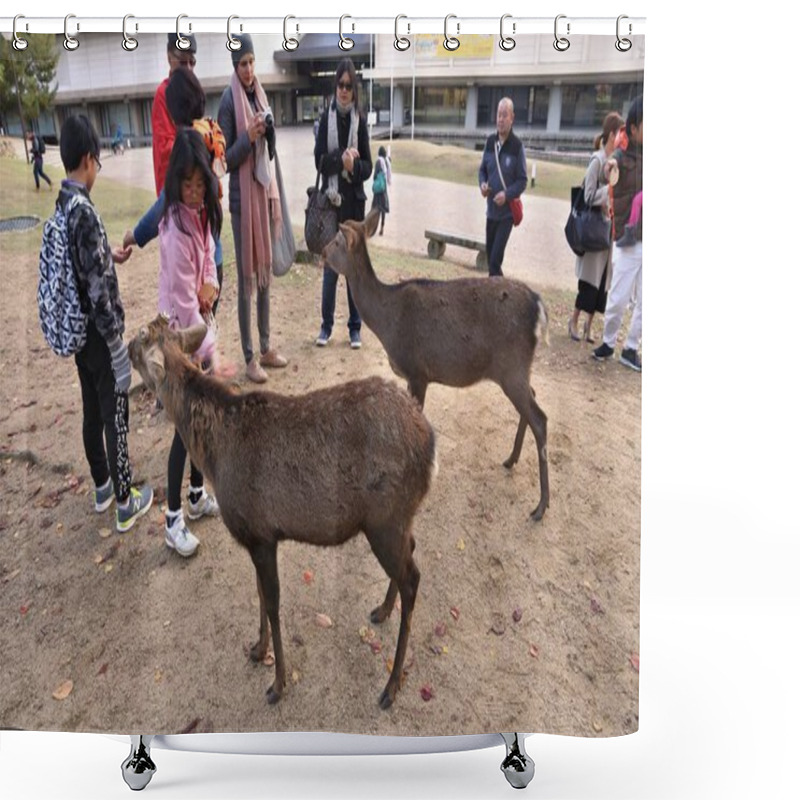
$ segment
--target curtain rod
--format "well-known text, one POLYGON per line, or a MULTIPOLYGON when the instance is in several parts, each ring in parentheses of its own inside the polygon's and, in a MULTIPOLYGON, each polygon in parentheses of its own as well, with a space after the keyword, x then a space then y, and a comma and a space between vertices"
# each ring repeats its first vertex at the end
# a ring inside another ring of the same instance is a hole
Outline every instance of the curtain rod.
POLYGON ((177 32, 182 35, 201 33, 239 34, 244 32, 252 34, 279 34, 287 38, 308 33, 365 34, 393 34, 398 37, 419 34, 442 34, 445 38, 473 34, 497 34, 504 38, 518 35, 551 33, 557 38, 572 35, 605 35, 621 37, 645 34, 645 17, 573 17, 561 14, 556 17, 515 17, 506 13, 501 17, 463 17, 453 14, 442 17, 424 17, 400 15, 396 17, 366 17, 347 15, 336 17, 289 16, 285 17, 256 17, 252 16, 210 17, 181 14, 177 18, 127 15, 116 17, 98 17, 69 14, 65 17, 40 17, 21 15, 0 17, 0 33, 24 38, 25 34, 65 34, 72 38, 87 33, 118 33, 132 37, 138 34, 177 32))

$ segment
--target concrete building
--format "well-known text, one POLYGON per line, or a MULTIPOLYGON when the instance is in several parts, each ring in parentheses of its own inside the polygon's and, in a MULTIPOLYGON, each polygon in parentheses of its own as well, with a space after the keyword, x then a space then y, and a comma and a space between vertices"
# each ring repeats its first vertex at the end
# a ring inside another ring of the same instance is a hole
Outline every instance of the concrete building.
MULTIPOLYGON (((614 109, 624 114, 631 100, 643 91, 644 37, 633 37, 633 48, 624 54, 614 48, 615 36, 573 36, 568 51, 556 51, 550 34, 517 36, 514 50, 501 50, 498 35, 462 35, 460 48, 451 52, 443 47, 441 35, 411 35, 412 47, 401 53, 395 48, 393 35, 352 35, 356 45, 346 53, 338 48, 338 35, 306 34, 295 51, 284 51, 280 35, 254 35, 256 70, 273 107, 277 125, 311 124, 329 101, 336 64, 345 54, 352 58, 362 79, 360 100, 363 109, 375 111, 371 121, 380 130, 391 130, 395 136, 415 135, 480 141, 493 127, 497 101, 505 95, 514 99, 516 116, 515 129, 529 144, 555 148, 584 145, 599 130, 604 114, 614 109)), ((57 75, 58 88, 55 110, 42 115, 38 122, 39 132, 57 138, 62 121, 71 113, 86 112, 105 141, 112 137, 118 124, 132 146, 150 144, 151 101, 157 86, 167 75, 166 35, 141 35, 136 51, 124 51, 119 34, 85 34, 77 51, 61 53, 57 75)), ((199 34, 197 38, 196 72, 208 95, 207 114, 215 116, 223 89, 232 77, 232 65, 224 34, 199 34)), ((19 121, 11 114, 6 121, 11 133, 19 132, 19 121)))

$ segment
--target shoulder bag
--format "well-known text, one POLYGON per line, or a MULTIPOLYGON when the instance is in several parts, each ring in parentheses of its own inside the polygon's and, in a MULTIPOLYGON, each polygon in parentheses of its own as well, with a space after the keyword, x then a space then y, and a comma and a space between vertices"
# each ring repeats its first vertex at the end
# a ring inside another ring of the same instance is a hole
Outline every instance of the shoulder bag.
POLYGON ((336 209, 331 203, 325 192, 320 190, 320 183, 321 175, 318 169, 315 186, 307 188, 308 201, 305 213, 305 223, 304 232, 306 244, 310 252, 319 255, 324 248, 336 235, 338 228, 338 214, 336 209))
POLYGON ((570 247, 576 255, 582 256, 587 252, 598 252, 608 249, 611 245, 611 220, 605 218, 600 208, 596 206, 587 206, 585 202, 584 183, 571 188, 571 207, 565 228, 565 236, 570 247))
MULTIPOLYGON (((507 200, 508 205, 512 215, 513 224, 516 228, 521 222, 523 217, 523 208, 521 198, 517 197, 512 199, 507 200)), ((508 191, 504 179, 499 159, 499 139, 495 144, 495 154, 499 176, 502 184, 504 192, 508 191)))

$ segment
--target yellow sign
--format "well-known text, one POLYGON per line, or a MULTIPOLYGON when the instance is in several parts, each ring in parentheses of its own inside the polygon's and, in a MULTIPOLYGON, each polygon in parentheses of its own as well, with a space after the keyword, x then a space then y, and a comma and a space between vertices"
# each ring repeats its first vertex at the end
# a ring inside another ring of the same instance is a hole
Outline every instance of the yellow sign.
MULTIPOLYGON (((455 58, 490 59, 493 53, 495 36, 489 35, 481 35, 475 34, 457 36, 460 43, 458 48, 454 50, 447 50, 444 46, 444 35, 419 34, 415 37, 416 56, 420 58, 430 57, 445 58, 455 58)), ((450 32, 452 38, 453 31, 450 32)))

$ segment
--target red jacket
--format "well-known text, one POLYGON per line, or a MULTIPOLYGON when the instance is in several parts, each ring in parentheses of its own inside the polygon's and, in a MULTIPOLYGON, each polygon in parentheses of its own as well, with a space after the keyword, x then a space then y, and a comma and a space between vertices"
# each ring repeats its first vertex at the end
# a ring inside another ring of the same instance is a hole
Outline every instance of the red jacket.
POLYGON ((153 141, 152 145, 155 182, 156 186, 156 194, 159 195, 163 189, 170 156, 176 134, 175 126, 167 110, 165 90, 170 78, 166 78, 158 87, 152 105, 152 133, 153 141))

